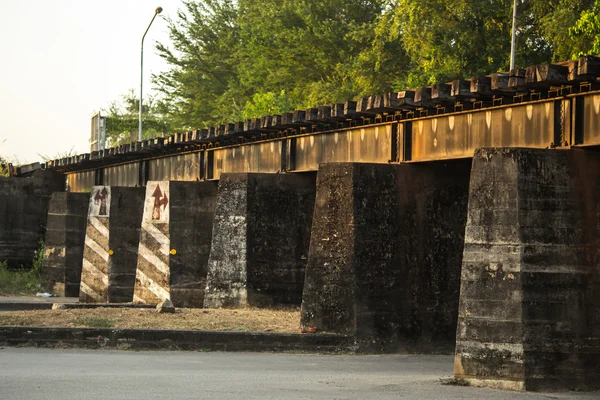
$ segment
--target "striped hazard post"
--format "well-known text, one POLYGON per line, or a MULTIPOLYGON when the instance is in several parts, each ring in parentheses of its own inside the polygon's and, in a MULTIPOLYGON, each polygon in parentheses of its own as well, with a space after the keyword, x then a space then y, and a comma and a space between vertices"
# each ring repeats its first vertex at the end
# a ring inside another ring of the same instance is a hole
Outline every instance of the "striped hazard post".
POLYGON ((158 304, 166 299, 170 299, 170 277, 169 258, 171 254, 170 245, 169 220, 169 182, 165 181, 147 183, 146 193, 142 222, 141 226, 134 294, 134 303, 158 304))
POLYGON ((111 192, 110 187, 100 186, 94 186, 91 192, 89 206, 83 258, 80 292, 80 302, 90 303, 108 302, 108 295, 109 249, 109 221, 111 192))

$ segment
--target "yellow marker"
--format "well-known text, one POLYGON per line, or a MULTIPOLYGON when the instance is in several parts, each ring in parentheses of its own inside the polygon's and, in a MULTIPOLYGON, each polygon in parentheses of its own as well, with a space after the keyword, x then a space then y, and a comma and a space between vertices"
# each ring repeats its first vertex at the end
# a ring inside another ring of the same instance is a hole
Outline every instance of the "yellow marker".
POLYGON ((170 249, 170 254, 172 255, 176 255, 177 253, 176 249, 172 249, 171 251, 170 249))
POLYGON ((112 256, 114 253, 114 251, 113 250, 109 250, 108 253, 108 254, 112 256))

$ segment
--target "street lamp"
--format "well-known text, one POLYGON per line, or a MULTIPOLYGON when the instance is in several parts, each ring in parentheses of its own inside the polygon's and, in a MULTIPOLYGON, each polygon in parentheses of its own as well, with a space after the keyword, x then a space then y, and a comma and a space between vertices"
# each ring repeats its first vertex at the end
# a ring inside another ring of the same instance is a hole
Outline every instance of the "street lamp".
POLYGON ((140 82, 140 90, 139 113, 139 126, 138 141, 141 142, 142 140, 142 119, 143 85, 143 51, 144 39, 153 22, 157 15, 163 11, 162 7, 158 7, 155 9, 155 13, 146 30, 142 38, 141 45, 141 59, 140 82))

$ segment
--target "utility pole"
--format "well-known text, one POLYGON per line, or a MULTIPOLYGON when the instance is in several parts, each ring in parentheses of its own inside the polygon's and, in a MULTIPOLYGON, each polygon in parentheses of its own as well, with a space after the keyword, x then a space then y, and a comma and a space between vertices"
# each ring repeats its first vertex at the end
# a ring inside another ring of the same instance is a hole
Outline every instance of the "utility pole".
POLYGON ((514 0, 513 9, 512 30, 511 54, 510 59, 510 70, 513 70, 515 67, 515 59, 516 37, 516 29, 517 7, 517 0, 514 0))

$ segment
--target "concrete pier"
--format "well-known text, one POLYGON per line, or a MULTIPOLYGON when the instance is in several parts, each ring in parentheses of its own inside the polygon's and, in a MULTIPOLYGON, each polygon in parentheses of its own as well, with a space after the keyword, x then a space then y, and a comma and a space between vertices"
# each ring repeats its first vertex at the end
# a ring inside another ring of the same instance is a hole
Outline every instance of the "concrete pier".
POLYGON ((169 298, 176 307, 203 307, 208 261, 211 245, 213 221, 217 192, 217 182, 207 182, 153 181, 147 185, 139 247, 135 285, 135 302, 153 304, 157 304, 169 298))
POLYGON ((454 162, 411 165, 358 164, 354 163, 322 164, 318 173, 316 202, 302 305, 302 324, 306 327, 315 327, 320 331, 330 331, 355 335, 362 346, 384 351, 452 351, 455 337, 463 238, 466 215, 470 164, 467 160, 454 162))
POLYGON ((140 227, 143 207, 144 188, 137 188, 106 186, 94 186, 90 193, 80 292, 80 302, 100 303, 105 302, 115 303, 132 301, 133 295, 140 227))
POLYGON ((86 230, 89 201, 89 194, 83 193, 56 192, 52 196, 49 206, 45 239, 45 249, 42 267, 42 274, 43 290, 53 293, 58 296, 79 297, 83 255, 85 243, 86 230))
POLYGON ((465 378, 475 385, 518 390, 587 390, 600 388, 600 157, 598 153, 579 150, 561 151, 499 148, 477 150, 473 162, 461 281, 460 307, 454 372, 456 377, 465 378))
POLYGON ((24 178, 10 177, 0 177, 0 262, 7 262, 8 266, 15 268, 31 266, 33 258, 40 247, 40 241, 44 239, 49 204, 51 196, 55 192, 63 191, 65 179, 63 175, 53 171, 37 170, 29 177, 24 178))
POLYGON ((255 174, 238 173, 221 175, 214 222, 213 235, 204 307, 221 307, 268 306, 276 304, 300 305, 306 265, 315 194, 315 174, 255 174))

